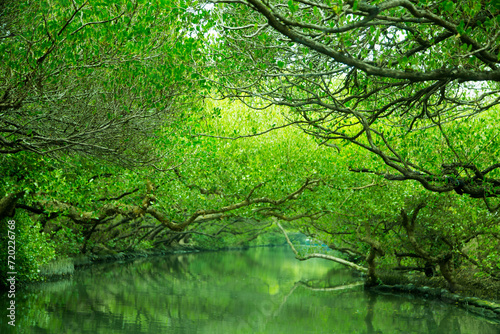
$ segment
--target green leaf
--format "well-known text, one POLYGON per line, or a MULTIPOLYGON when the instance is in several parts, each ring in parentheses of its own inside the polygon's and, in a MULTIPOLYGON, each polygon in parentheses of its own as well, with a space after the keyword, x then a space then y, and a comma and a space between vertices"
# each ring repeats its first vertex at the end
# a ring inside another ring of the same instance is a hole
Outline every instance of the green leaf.
POLYGON ((454 11, 456 5, 455 4, 453 1, 446 1, 443 5, 443 10, 450 13, 454 11))
POLYGON ((356 11, 358 7, 358 0, 355 0, 353 4, 353 11, 356 11))

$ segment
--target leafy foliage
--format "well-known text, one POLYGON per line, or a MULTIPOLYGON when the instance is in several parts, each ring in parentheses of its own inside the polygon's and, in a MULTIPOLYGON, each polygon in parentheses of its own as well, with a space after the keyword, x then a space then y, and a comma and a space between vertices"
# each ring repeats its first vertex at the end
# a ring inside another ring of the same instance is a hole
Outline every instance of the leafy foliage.
POLYGON ((328 2, 290 1, 286 4, 254 0, 234 2, 212 1, 217 5, 211 14, 222 43, 208 43, 210 62, 207 77, 217 73, 217 95, 236 97, 259 109, 271 104, 290 106, 289 121, 298 125, 307 133, 330 145, 346 142, 354 144, 370 152, 391 170, 382 171, 353 166, 357 171, 381 175, 389 180, 417 180, 428 190, 435 192, 456 191, 484 199, 493 211, 498 207, 487 198, 496 197, 500 182, 497 176, 498 162, 486 153, 498 131, 481 129, 479 133, 492 133, 481 138, 476 136, 473 146, 479 152, 485 152, 485 156, 465 154, 458 148, 469 128, 469 121, 480 122, 481 116, 499 103, 498 78, 498 8, 491 2, 462 1, 458 4, 451 1, 438 2, 418 1, 342 1, 328 2), (418 154, 412 156, 400 146, 407 136, 440 137, 431 145, 443 149, 439 153, 422 146, 416 148, 418 154), (450 165, 458 168, 451 181, 446 175, 450 165))
POLYGON ((152 5, 143 1, 101 2, 78 2, 61 1, 57 2, 7 2, 5 20, 18 13, 24 13, 17 19, 2 25, 3 37, 0 43, 3 64, 0 73, 0 117, 1 153, 14 153, 25 151, 60 156, 64 153, 91 155, 125 165, 150 164, 167 154, 170 147, 161 146, 160 133, 175 120, 180 106, 193 100, 184 93, 195 88, 189 68, 183 64, 197 48, 196 41, 186 35, 188 31, 181 31, 184 13, 177 3, 168 1, 152 5))
MULTIPOLYGON (((13 258, 9 258, 14 263, 17 274, 16 277, 18 281, 28 281, 37 279, 40 266, 47 263, 55 257, 55 244, 50 240, 48 235, 44 233, 40 233, 41 227, 40 223, 32 220, 25 212, 20 211, 11 219, 15 221, 15 229, 9 231, 13 231, 15 236, 15 253, 13 258)), ((7 241, 13 239, 8 239, 7 224, 2 223, 0 227, 1 237, 1 243, 3 246, 0 251, 0 256, 5 260, 0 267, 2 280, 6 282, 6 278, 7 273, 12 271, 7 267, 8 263, 8 254, 7 241)))

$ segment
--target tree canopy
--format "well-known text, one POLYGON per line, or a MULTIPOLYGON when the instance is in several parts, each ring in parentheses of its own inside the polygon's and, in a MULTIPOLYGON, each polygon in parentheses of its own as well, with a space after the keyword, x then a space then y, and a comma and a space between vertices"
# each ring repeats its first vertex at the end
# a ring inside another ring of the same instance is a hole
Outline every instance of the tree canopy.
POLYGON ((487 200, 500 194, 497 130, 474 125, 488 119, 495 123, 498 116, 496 107, 500 102, 499 4, 495 1, 299 1, 288 2, 251 0, 231 1, 210 1, 217 6, 210 12, 213 23, 209 26, 216 34, 215 42, 210 43, 212 61, 210 71, 215 71, 220 96, 235 97, 258 109, 271 104, 290 106, 289 122, 294 123, 326 145, 337 147, 339 143, 351 143, 370 151, 385 167, 363 164, 351 167, 353 171, 378 174, 389 180, 415 180, 432 192, 456 192, 485 200, 493 211, 499 208, 487 200), (435 139, 425 147, 419 146, 418 141, 423 136, 435 139))
POLYGON ((167 155, 169 147, 156 148, 152 145, 180 114, 179 107, 194 99, 185 94, 194 84, 185 62, 196 48, 195 40, 186 35, 189 30, 181 29, 184 11, 176 2, 164 1, 153 5, 142 1, 96 2, 53 1, 29 2, 8 1, 4 3, 0 24, 2 68, 0 74, 0 154, 28 151, 46 155, 59 156, 63 153, 76 153, 113 161, 125 165, 150 164, 167 155))

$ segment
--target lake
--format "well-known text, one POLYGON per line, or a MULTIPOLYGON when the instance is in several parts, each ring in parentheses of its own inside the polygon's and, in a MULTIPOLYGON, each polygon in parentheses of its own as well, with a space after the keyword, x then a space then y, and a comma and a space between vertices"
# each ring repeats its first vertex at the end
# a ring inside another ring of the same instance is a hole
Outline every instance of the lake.
MULTIPOLYGON (((293 253, 286 247, 255 248, 244 251, 208 252, 145 258, 133 261, 99 265, 78 272, 69 279, 43 284, 16 293, 16 329, 12 331, 4 315, 0 321, 0 333, 96 333, 173 333, 177 334, 214 333, 330 333, 457 333, 500 334, 500 324, 436 300, 428 300, 407 295, 382 295, 365 291, 357 274, 329 261, 318 259, 301 262, 295 259, 293 253)), ((4 294, 2 301, 5 310, 8 300, 4 294)))

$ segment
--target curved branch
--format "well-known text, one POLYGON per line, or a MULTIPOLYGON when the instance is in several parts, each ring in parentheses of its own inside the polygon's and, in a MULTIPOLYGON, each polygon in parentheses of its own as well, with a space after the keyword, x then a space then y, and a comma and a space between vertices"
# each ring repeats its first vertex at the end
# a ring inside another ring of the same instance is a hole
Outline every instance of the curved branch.
MULTIPOLYGON (((433 70, 426 72, 411 72, 391 69, 375 66, 367 62, 351 56, 340 51, 337 51, 330 47, 300 33, 290 28, 287 24, 282 21, 270 7, 259 0, 246 0, 250 6, 263 15, 274 29, 294 42, 298 43, 329 57, 340 63, 354 67, 370 75, 382 77, 409 80, 413 82, 440 80, 446 79, 453 80, 459 79, 465 81, 500 81, 500 70, 494 69, 490 71, 472 71, 461 69, 443 69, 433 70)), ((421 11, 416 9, 411 2, 404 0, 396 0, 392 1, 388 1, 379 7, 380 11, 399 6, 407 8, 411 13, 417 17, 426 17, 436 21, 447 29, 457 34, 457 28, 441 19, 437 16, 426 11, 421 11)), ((469 38, 463 37, 469 44, 476 43, 469 38)))
POLYGON ((336 262, 362 272, 366 272, 369 270, 366 268, 358 265, 352 262, 339 258, 329 255, 316 253, 308 254, 304 256, 299 255, 297 251, 291 242, 286 232, 278 222, 277 225, 281 230, 286 238, 287 242, 296 256, 297 259, 301 261, 307 260, 313 258, 320 258, 336 262))

